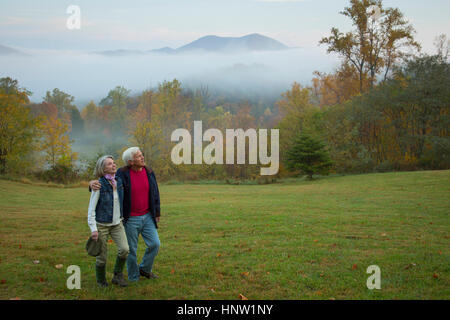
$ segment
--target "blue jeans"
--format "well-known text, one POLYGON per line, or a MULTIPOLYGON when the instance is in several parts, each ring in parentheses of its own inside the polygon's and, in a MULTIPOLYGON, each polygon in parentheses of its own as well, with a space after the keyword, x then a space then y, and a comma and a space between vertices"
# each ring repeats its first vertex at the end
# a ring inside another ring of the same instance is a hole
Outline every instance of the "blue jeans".
POLYGON ((140 216, 130 216, 125 225, 125 229, 129 247, 129 253, 127 259, 128 281, 138 281, 140 276, 139 269, 140 268, 149 273, 152 271, 154 260, 159 250, 160 242, 154 220, 148 212, 147 214, 140 216), (139 234, 141 234, 147 247, 141 263, 138 267, 137 260, 137 249, 139 234))

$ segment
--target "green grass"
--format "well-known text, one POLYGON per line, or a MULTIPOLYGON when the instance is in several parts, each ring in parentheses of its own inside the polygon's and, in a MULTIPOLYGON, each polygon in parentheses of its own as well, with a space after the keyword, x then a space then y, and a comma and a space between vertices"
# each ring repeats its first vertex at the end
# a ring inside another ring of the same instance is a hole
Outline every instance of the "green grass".
MULTIPOLYGON (((0 299, 18 298, 23 299, 238 299, 239 293, 250 299, 449 299, 450 171, 423 171, 342 176, 335 176, 314 181, 294 180, 268 185, 160 184, 162 215, 159 231, 161 247, 153 269, 161 278, 154 280, 143 279, 129 288, 110 287, 102 290, 96 287, 94 269, 95 259, 85 254, 84 245, 90 233, 86 220, 89 195, 87 188, 61 188, 38 186, 0 179, 0 299), (81 269, 81 290, 69 290, 66 286, 68 265, 78 265, 81 269), (378 265, 381 270, 381 290, 369 290, 365 284, 370 275, 365 272, 369 265, 378 265), (63 269, 54 268, 58 264, 63 264, 63 269)), ((111 279, 116 246, 110 243, 107 279, 111 279)), ((140 237, 138 259, 142 257, 145 247, 140 237)))

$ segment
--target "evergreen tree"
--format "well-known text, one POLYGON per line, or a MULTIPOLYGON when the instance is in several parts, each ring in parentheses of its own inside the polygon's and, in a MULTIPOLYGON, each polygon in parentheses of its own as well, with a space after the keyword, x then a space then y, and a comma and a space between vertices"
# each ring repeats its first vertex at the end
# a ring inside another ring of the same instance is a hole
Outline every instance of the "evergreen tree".
POLYGON ((327 175, 332 164, 327 150, 325 150, 325 144, 306 134, 301 134, 297 136, 292 147, 287 152, 287 158, 286 160, 287 168, 292 171, 301 170, 301 172, 307 175, 308 179, 312 180, 312 175, 318 173, 327 175))

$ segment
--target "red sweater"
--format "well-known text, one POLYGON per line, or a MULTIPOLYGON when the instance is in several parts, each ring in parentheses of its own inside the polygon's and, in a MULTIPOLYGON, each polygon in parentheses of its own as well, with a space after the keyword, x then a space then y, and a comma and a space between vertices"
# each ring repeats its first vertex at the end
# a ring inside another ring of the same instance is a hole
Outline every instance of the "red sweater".
POLYGON ((149 202, 149 184, 145 167, 140 171, 135 171, 130 168, 131 194, 131 209, 130 216, 142 216, 150 211, 149 202))

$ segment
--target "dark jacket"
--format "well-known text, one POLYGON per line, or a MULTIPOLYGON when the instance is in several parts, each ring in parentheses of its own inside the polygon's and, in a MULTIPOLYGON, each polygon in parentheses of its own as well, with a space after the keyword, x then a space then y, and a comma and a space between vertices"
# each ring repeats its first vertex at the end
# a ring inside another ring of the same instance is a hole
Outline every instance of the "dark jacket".
MULTIPOLYGON (((145 167, 144 168, 146 171, 149 184, 149 199, 150 213, 155 223, 156 228, 158 228, 155 218, 160 216, 160 199, 158 186, 155 175, 151 168, 145 167)), ((130 167, 126 166, 117 170, 116 175, 121 178, 123 185, 124 192, 123 209, 123 221, 125 224, 130 216, 131 208, 131 189, 130 172, 130 167)))
MULTIPOLYGON (((99 181, 101 185, 101 189, 99 191, 99 197, 96 208, 96 221, 102 223, 111 223, 113 218, 113 205, 114 203, 113 188, 110 184, 105 177, 100 177, 99 181)), ((117 186, 117 192, 119 197, 120 209, 120 216, 123 217, 123 208, 124 190, 122 181, 120 177, 116 176, 117 186)))

